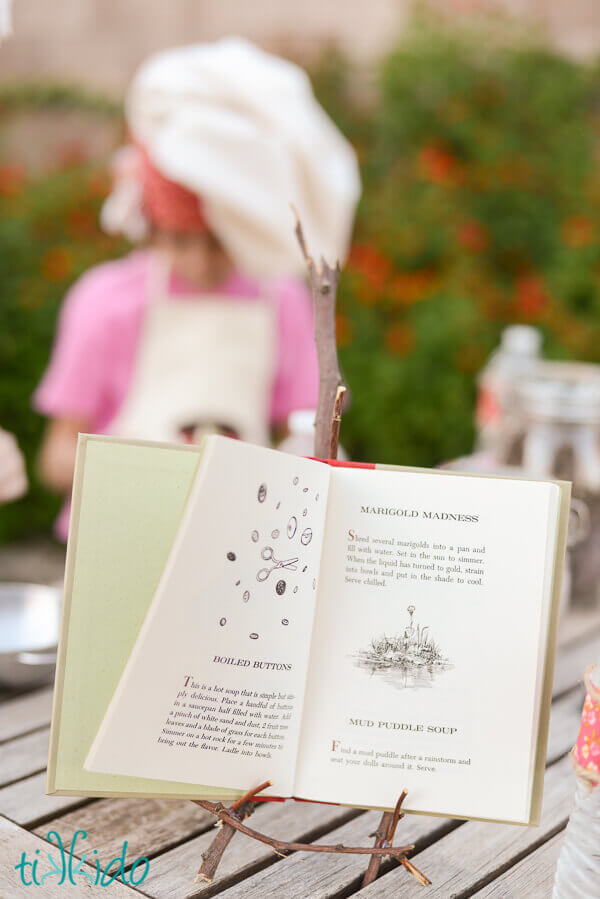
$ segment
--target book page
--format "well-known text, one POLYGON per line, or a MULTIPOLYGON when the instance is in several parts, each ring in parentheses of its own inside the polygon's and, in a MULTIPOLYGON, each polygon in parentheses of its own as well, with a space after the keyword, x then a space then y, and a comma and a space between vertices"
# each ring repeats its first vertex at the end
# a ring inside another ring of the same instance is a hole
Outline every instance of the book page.
POLYGON ((144 624, 86 761, 87 770, 246 790, 268 779, 274 780, 273 795, 291 794, 308 661, 330 471, 325 465, 220 437, 208 438, 205 451, 172 551, 144 624))
POLYGON ((359 471, 340 468, 331 473, 326 529, 295 793, 303 798, 357 805, 393 807, 403 787, 408 790, 406 810, 528 823, 544 660, 543 646, 548 620, 554 537, 560 488, 554 484, 404 471, 359 471))

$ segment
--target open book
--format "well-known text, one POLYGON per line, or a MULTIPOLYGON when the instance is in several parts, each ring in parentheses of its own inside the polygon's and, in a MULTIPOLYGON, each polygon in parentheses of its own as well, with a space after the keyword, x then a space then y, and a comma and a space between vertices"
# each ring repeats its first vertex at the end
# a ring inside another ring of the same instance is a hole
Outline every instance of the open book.
POLYGON ((569 487, 562 483, 475 476, 420 470, 329 465, 218 437, 209 437, 199 451, 83 437, 79 455, 50 760, 49 791, 95 795, 163 795, 229 799, 270 778, 274 785, 267 795, 373 807, 392 807, 403 787, 408 790, 406 810, 528 824, 539 818, 569 487))

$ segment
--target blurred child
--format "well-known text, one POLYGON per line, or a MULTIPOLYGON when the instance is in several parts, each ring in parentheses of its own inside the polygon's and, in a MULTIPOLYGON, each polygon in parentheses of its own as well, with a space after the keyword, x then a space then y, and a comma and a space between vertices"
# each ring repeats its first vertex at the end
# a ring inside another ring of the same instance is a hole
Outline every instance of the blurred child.
POLYGON ((28 484, 23 457, 15 437, 10 433, 0 428, 0 504, 10 502, 21 498, 27 491, 28 484))
MULTIPOLYGON (((354 152, 315 100, 304 71, 237 38, 158 53, 140 68, 130 89, 125 107, 132 144, 118 152, 115 189, 103 207, 104 229, 148 242, 149 247, 91 270, 74 285, 64 302, 51 362, 33 402, 50 420, 41 451, 40 471, 48 486, 67 495, 71 489, 77 433, 83 431, 159 440, 194 440, 210 428, 258 443, 268 443, 270 426, 285 422, 291 410, 316 406, 318 375, 313 337, 311 301, 301 277, 303 262, 295 242, 290 202, 298 208, 310 247, 330 259, 344 258, 360 186, 354 152)), ((58 531, 67 533, 64 515, 58 531)))

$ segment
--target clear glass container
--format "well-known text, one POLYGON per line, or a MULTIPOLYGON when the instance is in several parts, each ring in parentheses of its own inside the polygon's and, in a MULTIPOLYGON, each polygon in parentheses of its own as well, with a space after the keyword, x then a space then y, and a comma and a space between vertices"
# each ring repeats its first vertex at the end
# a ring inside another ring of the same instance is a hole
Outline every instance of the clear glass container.
POLYGON ((576 788, 575 805, 567 826, 556 872, 553 894, 553 899, 600 899, 600 787, 589 788, 588 784, 578 779, 576 788))
POLYGON ((524 375, 531 372, 539 360, 543 334, 536 328, 525 325, 512 325, 503 330, 499 346, 492 354, 477 379, 478 393, 476 412, 477 440, 477 451, 494 451, 502 431, 507 408, 510 404, 511 394, 514 384, 524 375))
POLYGON ((565 479, 573 482, 573 493, 581 520, 586 522, 586 528, 572 547, 572 594, 576 602, 596 602, 600 580, 600 366, 572 363, 557 363, 539 362, 535 370, 515 383, 498 449, 499 462, 515 465, 534 476, 565 479))

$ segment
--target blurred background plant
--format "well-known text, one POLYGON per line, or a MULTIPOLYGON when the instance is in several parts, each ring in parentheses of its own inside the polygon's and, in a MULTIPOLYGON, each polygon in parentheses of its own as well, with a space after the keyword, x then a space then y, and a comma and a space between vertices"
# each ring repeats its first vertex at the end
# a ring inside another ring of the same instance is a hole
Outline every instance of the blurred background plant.
MULTIPOLYGON (((361 147, 364 190, 354 243, 341 290, 338 327, 343 365, 355 402, 344 418, 343 439, 354 458, 428 466, 470 451, 474 435, 475 377, 499 339, 502 328, 513 321, 534 324, 544 332, 546 356, 600 361, 600 173, 598 165, 598 73, 595 67, 562 58, 507 22, 485 19, 450 28, 444 21, 424 13, 417 15, 398 47, 383 62, 378 73, 377 92, 369 123, 369 142, 361 147)), ((359 121, 354 133, 362 141, 365 130, 359 121)))
MULTIPOLYGON (((364 189, 352 251, 342 280, 337 324, 342 364, 352 392, 352 405, 344 417, 342 440, 352 458, 411 465, 433 465, 471 450, 474 434, 475 378, 508 322, 535 324, 544 332, 546 356, 600 361, 600 169, 598 164, 599 74, 594 65, 565 59, 508 23, 483 19, 450 26, 441 19, 419 11, 395 49, 383 59, 369 82, 331 47, 311 71, 320 101, 354 142, 361 161, 364 189)), ((28 458, 30 476, 43 422, 31 411, 30 398, 48 358, 58 307, 68 285, 91 264, 123 252, 127 246, 102 234, 96 220, 108 184, 106 164, 109 147, 117 144, 122 125, 118 105, 66 89, 15 89, 0 91, 0 424, 17 434, 28 458), (52 154, 33 137, 25 143, 33 157, 24 160, 10 147, 23 146, 23 119, 32 115, 78 121, 76 141, 66 127, 49 129, 55 137, 52 154)), ((57 505, 34 481, 29 497, 1 511, 0 540, 48 529, 57 505)))
POLYGON ((2 426, 16 434, 25 454, 32 486, 27 497, 3 508, 0 517, 0 541, 49 529, 61 502, 42 488, 35 476, 35 459, 45 421, 31 409, 31 396, 47 363, 60 304, 67 287, 91 265, 124 252, 125 245, 104 235, 98 227, 98 212, 109 185, 106 163, 88 158, 93 151, 84 138, 86 118, 113 129, 120 129, 120 107, 78 91, 50 87, 42 89, 27 87, 0 90, 0 234, 0 419, 2 426), (40 140, 50 130, 54 137, 50 149, 48 139, 40 140), (19 146, 19 154, 12 149, 12 144, 19 146))

